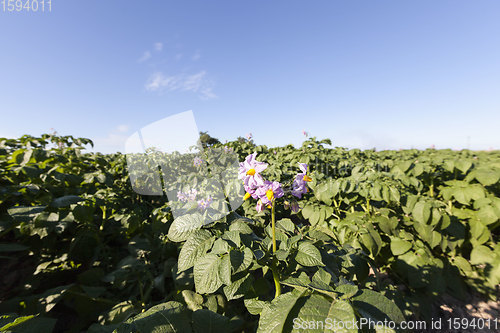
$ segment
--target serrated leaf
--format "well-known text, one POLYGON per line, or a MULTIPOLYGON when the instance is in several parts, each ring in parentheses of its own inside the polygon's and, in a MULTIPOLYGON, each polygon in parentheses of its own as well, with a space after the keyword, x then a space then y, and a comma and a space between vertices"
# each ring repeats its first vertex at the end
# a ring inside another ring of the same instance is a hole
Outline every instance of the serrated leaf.
POLYGON ((253 276, 249 274, 247 274, 247 275, 233 282, 229 285, 228 285, 223 288, 224 294, 225 294, 228 301, 235 299, 237 299, 243 297, 246 293, 252 286, 252 284, 254 280, 253 276))
POLYGON ((353 306, 359 314, 365 318, 370 318, 375 321, 383 321, 386 319, 399 323, 405 320, 405 319, 401 311, 394 302, 385 297, 380 293, 370 290, 364 288, 360 295, 353 297, 353 306))
POLYGON ((222 259, 218 256, 214 254, 210 253, 199 258, 195 261, 194 270, 194 280, 195 284, 196 292, 203 294, 213 293, 221 287, 223 283, 220 277, 219 269, 222 259))
POLYGON ((234 272, 234 273, 238 273, 243 271, 247 269, 252 263, 253 258, 253 254, 251 250, 249 248, 245 248, 243 252, 242 252, 238 250, 231 250, 229 255, 230 257, 231 265, 234 272))
POLYGON ((176 242, 181 242, 187 240, 187 239, 193 231, 200 229, 203 225, 203 218, 200 214, 196 213, 197 214, 185 215, 176 218, 172 223, 169 229, 168 233, 168 237, 171 241, 176 242))
POLYGON ((265 303, 261 312, 258 326, 257 333, 282 333, 288 316, 290 312, 295 305, 297 301, 303 294, 298 292, 291 292, 280 295, 270 303, 265 303))
MULTIPOLYGON (((339 322, 346 323, 352 323, 356 322, 356 317, 353 308, 350 303, 345 300, 337 299, 332 302, 326 318, 330 318, 332 322, 341 323, 339 322)), ((344 325, 343 329, 340 324, 334 332, 343 333, 353 333, 359 331, 355 328, 347 329, 346 326, 349 327, 348 325, 344 325)), ((326 327, 324 333, 330 332, 326 327)))
POLYGON ((193 267, 196 260, 198 258, 205 254, 211 247, 215 239, 209 231, 205 230, 196 230, 191 234, 182 247, 178 259, 178 272, 181 272, 190 268, 193 267))
POLYGON ((295 259, 300 265, 305 266, 324 266, 321 255, 320 251, 312 244, 308 242, 301 242, 298 246, 298 251, 296 255, 295 259))
POLYGON ((230 256, 228 255, 224 255, 220 261, 219 268, 219 277, 222 283, 228 285, 232 284, 231 283, 231 265, 230 256))

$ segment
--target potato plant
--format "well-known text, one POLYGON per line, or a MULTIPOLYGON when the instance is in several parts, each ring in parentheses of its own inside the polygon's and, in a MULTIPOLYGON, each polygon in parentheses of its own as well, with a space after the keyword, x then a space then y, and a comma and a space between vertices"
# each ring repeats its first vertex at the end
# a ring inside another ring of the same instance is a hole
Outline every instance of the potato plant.
MULTIPOLYGON (((0 140, 0 331, 73 332, 152 332, 300 332, 307 323, 325 321, 349 322, 365 318, 396 323, 407 319, 430 319, 430 302, 438 302, 444 294, 463 299, 472 291, 478 291, 488 297, 495 297, 500 281, 500 152, 487 152, 439 150, 366 151, 331 148, 331 141, 308 139, 300 148, 256 146, 251 140, 241 139, 224 145, 215 142, 208 148, 212 153, 181 174, 169 180, 165 190, 180 194, 176 203, 162 195, 140 195, 133 188, 150 181, 127 171, 127 155, 86 153, 84 149, 92 141, 68 136, 43 135, 0 140), (246 168, 240 181, 245 183, 246 199, 238 209, 207 224, 199 221, 216 205, 223 205, 224 198, 195 195, 185 185, 194 183, 203 185, 208 192, 211 185, 196 182, 206 161, 217 171, 216 163, 229 151, 242 163, 255 152, 253 161, 268 164, 264 169, 246 168), (255 184, 246 177, 260 175, 255 184)), ((327 328, 313 328, 311 332, 325 332, 327 328)))

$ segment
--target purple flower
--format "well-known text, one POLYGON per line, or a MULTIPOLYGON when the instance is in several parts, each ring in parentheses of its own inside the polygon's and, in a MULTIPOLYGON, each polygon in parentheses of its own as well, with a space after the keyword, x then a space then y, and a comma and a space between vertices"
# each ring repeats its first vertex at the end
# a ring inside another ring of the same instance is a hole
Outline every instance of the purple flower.
POLYGON ((193 165, 196 166, 200 166, 203 162, 204 161, 200 158, 199 157, 195 157, 193 160, 193 165))
POLYGON ((259 211, 259 213, 263 211, 265 207, 264 206, 264 205, 261 200, 259 200, 256 205, 256 209, 258 213, 259 211))
POLYGON ((255 199, 258 199, 258 195, 256 193, 256 189, 258 188, 254 188, 244 185, 244 188, 246 193, 244 197, 244 201, 245 200, 251 197, 255 199))
POLYGON ((189 200, 194 201, 196 199, 197 193, 198 193, 196 189, 191 189, 190 191, 186 193, 187 196, 189 200))
POLYGON ((196 199, 197 193, 198 193, 196 189, 191 189, 191 190, 185 193, 180 191, 177 192, 177 196, 178 200, 184 202, 193 201, 196 199))
POLYGON ((201 210, 206 210, 210 205, 212 201, 212 198, 210 196, 205 200, 206 199, 201 199, 197 201, 198 205, 198 208, 201 210))
POLYGON ((297 196, 295 197, 301 198, 303 194, 307 193, 308 192, 307 183, 311 181, 312 179, 307 174, 308 165, 304 163, 298 163, 299 167, 302 172, 296 175, 296 176, 292 184, 292 192, 291 190, 292 195, 297 196))
POLYGON ((263 185, 264 186, 259 187, 255 192, 261 201, 266 205, 270 205, 274 199, 281 198, 284 194, 283 190, 280 183, 275 181, 273 182, 269 181, 265 181, 263 185))
POLYGON ((305 137, 308 137, 308 133, 304 130, 302 132, 305 137))
POLYGON ((252 137, 252 133, 248 133, 246 136, 247 140, 251 140, 253 136, 252 137))
POLYGON ((249 188, 256 188, 263 185, 264 181, 260 173, 267 168, 268 164, 263 162, 260 162, 255 159, 257 154, 256 152, 246 157, 245 161, 240 163, 238 179, 243 180, 245 186, 249 188))
POLYGON ((290 205, 290 207, 292 211, 292 212, 297 213, 300 209, 301 208, 298 203, 297 201, 293 201, 290 205))
POLYGON ((178 191, 177 194, 177 198, 179 201, 186 202, 188 201, 186 194, 180 191, 178 191))
POLYGON ((233 148, 231 147, 224 146, 224 151, 225 153, 229 153, 233 152, 233 148))

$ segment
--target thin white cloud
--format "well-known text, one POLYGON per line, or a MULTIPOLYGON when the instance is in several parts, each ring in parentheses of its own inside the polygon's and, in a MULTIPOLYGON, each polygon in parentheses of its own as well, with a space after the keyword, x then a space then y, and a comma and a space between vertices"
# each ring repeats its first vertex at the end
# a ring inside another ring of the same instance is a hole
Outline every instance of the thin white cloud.
POLYGON ((151 57, 152 56, 150 51, 145 51, 141 57, 141 58, 138 59, 138 62, 141 63, 146 61, 150 59, 151 57))
POLYGON ((201 57, 200 51, 198 49, 193 56, 190 58, 194 61, 196 61, 200 59, 201 57))
POLYGON ((129 126, 124 124, 120 124, 122 125, 117 126, 116 130, 121 133, 123 133, 128 132, 129 128, 129 126))
POLYGON ((163 43, 159 42, 156 42, 154 45, 155 50, 158 51, 162 51, 163 47, 163 43))
POLYGON ((207 71, 201 71, 194 74, 188 74, 166 75, 161 72, 157 72, 151 75, 145 86, 146 90, 156 92, 162 92, 166 91, 170 92, 177 91, 191 92, 196 93, 201 97, 205 99, 210 99, 217 98, 217 96, 213 91, 213 82, 207 78, 207 71))

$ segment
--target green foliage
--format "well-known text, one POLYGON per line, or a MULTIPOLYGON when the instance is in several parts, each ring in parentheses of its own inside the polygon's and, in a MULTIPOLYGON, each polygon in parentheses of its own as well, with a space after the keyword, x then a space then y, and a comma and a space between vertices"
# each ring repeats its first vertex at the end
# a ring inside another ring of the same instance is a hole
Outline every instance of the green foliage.
MULTIPOLYGON (((132 191, 124 154, 91 154, 83 152, 91 140, 45 135, 39 138, 28 136, 17 139, 0 139, 0 314, 0 331, 30 331, 148 332, 152 331, 211 332, 298 332, 306 321, 351 321, 362 317, 397 322, 407 318, 426 318, 429 300, 447 293, 460 298, 471 288, 492 296, 500 281, 500 153, 444 150, 368 151, 327 148, 329 141, 308 140, 298 149, 291 146, 271 149, 243 139, 225 144, 243 160, 249 153, 258 152, 260 160, 270 163, 263 176, 285 183, 293 179, 298 161, 308 163, 311 169, 310 191, 299 201, 301 211, 294 213, 281 201, 276 208, 277 253, 273 254, 269 212, 257 213, 252 202, 246 201, 237 211, 205 227, 201 216, 190 214, 174 219, 166 197, 140 195, 132 191), (274 300, 273 262, 280 277, 283 293, 274 300)), ((205 140, 210 149, 222 148, 216 141, 205 140)))

